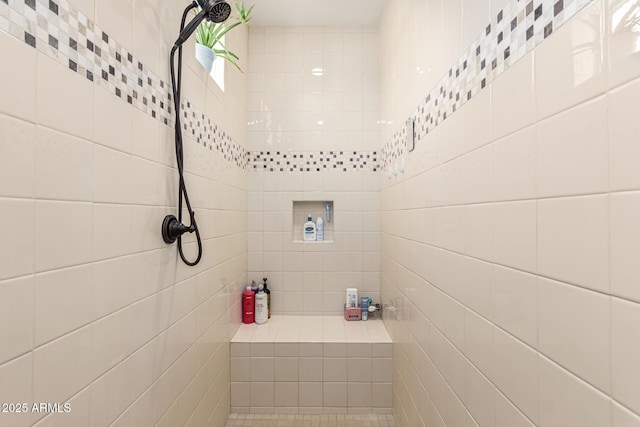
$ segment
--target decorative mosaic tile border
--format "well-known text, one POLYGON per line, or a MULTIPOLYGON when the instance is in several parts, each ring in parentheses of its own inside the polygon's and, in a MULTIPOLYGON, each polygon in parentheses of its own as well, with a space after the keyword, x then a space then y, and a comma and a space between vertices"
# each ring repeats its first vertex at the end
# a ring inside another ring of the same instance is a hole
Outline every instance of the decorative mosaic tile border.
MULTIPOLYGON (((135 57, 66 0, 0 0, 0 29, 31 46, 76 73, 120 98, 134 107, 169 126, 173 126, 174 121, 170 85, 163 81, 135 57)), ((242 169, 248 169, 248 152, 205 115, 193 109, 190 102, 184 99, 181 105, 183 117, 183 133, 218 154, 242 169)))
POLYGON ((336 151, 304 152, 299 151, 279 152, 262 151, 264 152, 251 152, 250 155, 251 170, 255 171, 278 172, 311 172, 332 171, 347 172, 370 171, 377 171, 380 169, 379 162, 379 157, 375 151, 371 152, 365 151, 336 151))
MULTIPOLYGON (((511 0, 492 20, 482 33, 461 56, 448 72, 425 98, 411 115, 415 122, 415 140, 420 140, 485 88, 502 73, 549 36, 593 0, 511 0)), ((405 145, 407 132, 406 126, 402 126, 381 149, 381 167, 386 170, 390 165, 406 155, 405 145)))

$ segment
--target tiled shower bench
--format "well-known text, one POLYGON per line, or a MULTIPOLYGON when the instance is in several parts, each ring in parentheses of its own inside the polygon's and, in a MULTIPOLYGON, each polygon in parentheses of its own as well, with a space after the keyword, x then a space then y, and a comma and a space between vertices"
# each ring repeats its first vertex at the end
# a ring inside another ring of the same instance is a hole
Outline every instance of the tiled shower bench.
POLYGON ((392 341, 380 319, 349 322, 338 316, 274 316, 264 325, 241 325, 231 342, 231 413, 327 414, 390 414, 392 406, 392 341))

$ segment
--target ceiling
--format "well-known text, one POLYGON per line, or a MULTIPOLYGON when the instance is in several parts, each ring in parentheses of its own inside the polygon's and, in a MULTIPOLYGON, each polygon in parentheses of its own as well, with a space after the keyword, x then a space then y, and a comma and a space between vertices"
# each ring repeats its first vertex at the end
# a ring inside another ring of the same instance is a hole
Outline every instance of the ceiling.
POLYGON ((387 0, 253 0, 244 1, 247 6, 255 4, 250 25, 259 26, 327 26, 354 25, 377 25, 387 0))

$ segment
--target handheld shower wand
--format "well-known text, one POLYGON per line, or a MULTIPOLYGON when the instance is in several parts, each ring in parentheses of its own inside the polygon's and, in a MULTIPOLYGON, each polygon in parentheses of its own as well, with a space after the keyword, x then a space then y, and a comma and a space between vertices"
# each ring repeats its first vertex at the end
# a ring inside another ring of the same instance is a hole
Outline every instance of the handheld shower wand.
POLYGON ((164 242, 170 245, 177 240, 179 254, 183 262, 191 267, 198 264, 202 256, 202 243, 200 233, 190 201, 184 179, 183 144, 180 114, 180 108, 182 73, 182 46, 198 27, 202 21, 206 19, 215 23, 222 23, 231 15, 231 6, 224 0, 196 0, 185 8, 180 25, 180 33, 171 51, 170 58, 170 67, 175 116, 175 145, 177 166, 179 175, 179 194, 177 218, 173 215, 166 215, 162 225, 162 234, 164 242), (195 232, 198 246, 198 254, 195 261, 189 261, 183 253, 181 236, 187 232, 191 233, 195 232), (190 219, 190 226, 182 224, 182 207, 183 197, 190 219), (187 16, 190 11, 199 7, 201 11, 185 26, 187 16), (176 78, 175 61, 175 56, 178 52, 178 69, 176 78))

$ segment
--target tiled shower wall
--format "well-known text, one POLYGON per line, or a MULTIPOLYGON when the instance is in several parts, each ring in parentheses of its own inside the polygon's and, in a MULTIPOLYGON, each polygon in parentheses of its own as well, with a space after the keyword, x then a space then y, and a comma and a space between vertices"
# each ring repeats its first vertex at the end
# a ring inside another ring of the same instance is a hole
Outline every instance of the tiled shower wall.
MULTIPOLYGON (((0 413, 0 426, 84 426, 223 425, 229 411, 229 341, 240 321, 239 292, 246 279, 246 100, 246 77, 229 68, 225 93, 219 90, 193 57, 193 39, 186 46, 183 96, 191 117, 185 131, 186 180, 203 236, 204 256, 197 268, 187 267, 178 261, 176 245, 164 245, 159 232, 164 215, 176 212, 177 188, 172 129, 168 93, 168 52, 176 36, 184 2, 114 1, 79 0, 71 5, 65 1, 0 0, 0 50, 6 59, 0 69, 0 218, 5 225, 0 260, 0 403, 71 403, 70 414, 0 413)), ((246 63, 246 32, 236 31, 228 43, 246 63)), ((194 259, 193 238, 187 238, 186 255, 194 259)))
POLYGON ((272 291, 272 312, 279 314, 341 314, 346 288, 353 287, 379 301, 379 222, 378 185, 380 124, 379 119, 379 57, 377 28, 357 27, 251 27, 249 35, 248 117, 249 129, 249 279, 259 281, 268 276, 272 291), (302 229, 293 229, 292 203, 296 200, 334 201, 333 223, 335 230, 333 243, 292 243, 302 239, 302 229))
POLYGON ((640 7, 635 0, 594 0, 559 27, 555 20, 576 1, 427 1, 396 2, 387 8, 381 28, 383 39, 382 101, 383 143, 398 155, 384 160, 381 182, 382 237, 381 288, 383 301, 388 305, 385 322, 394 342, 394 413, 400 426, 520 426, 605 427, 640 426, 640 334, 640 293, 636 256, 639 250, 640 178, 637 165, 637 101, 640 94, 640 7), (479 51, 490 71, 484 86, 475 88, 470 99, 454 108, 456 91, 444 93, 447 116, 436 114, 427 131, 420 126, 416 150, 409 153, 394 143, 407 116, 424 117, 430 112, 415 109, 434 102, 425 98, 439 83, 442 76, 456 75, 460 57, 490 25, 494 39, 479 51), (537 45, 521 52, 519 59, 509 64, 496 30, 504 20, 503 36, 511 33, 511 40, 527 40, 530 21, 537 45))

